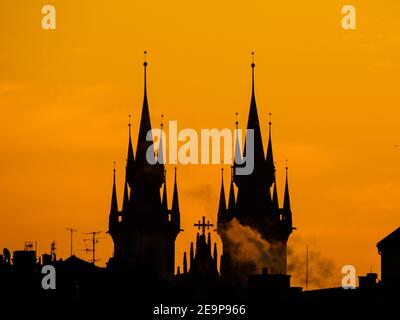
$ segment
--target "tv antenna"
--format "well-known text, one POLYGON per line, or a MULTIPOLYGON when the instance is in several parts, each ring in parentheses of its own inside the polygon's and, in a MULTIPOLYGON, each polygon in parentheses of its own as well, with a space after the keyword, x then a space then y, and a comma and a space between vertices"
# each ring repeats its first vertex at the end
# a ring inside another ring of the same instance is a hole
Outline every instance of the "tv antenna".
POLYGON ((57 242, 53 241, 51 243, 51 248, 50 253, 52 257, 53 261, 56 261, 56 243, 57 242))
POLYGON ((76 229, 72 229, 74 228, 67 227, 66 230, 70 232, 70 256, 74 255, 73 254, 73 233, 79 231, 76 229))
POLYGON ((33 246, 33 241, 25 241, 24 247, 24 251, 33 251, 34 245, 33 246))
POLYGON ((91 241, 92 248, 90 249, 85 249, 86 252, 92 252, 92 261, 91 261, 93 264, 94 265, 96 261, 97 261, 95 257, 96 249, 96 245, 99 241, 100 240, 105 238, 98 238, 97 235, 103 232, 101 231, 93 231, 95 232, 82 233, 84 234, 93 236, 90 238, 84 239, 84 241, 91 241))

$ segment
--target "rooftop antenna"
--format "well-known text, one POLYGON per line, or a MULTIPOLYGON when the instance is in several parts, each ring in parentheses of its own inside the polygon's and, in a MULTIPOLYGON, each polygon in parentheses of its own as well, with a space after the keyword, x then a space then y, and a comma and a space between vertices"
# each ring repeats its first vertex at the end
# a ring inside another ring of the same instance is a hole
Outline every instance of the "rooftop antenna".
POLYGON ((67 227, 66 230, 70 232, 70 256, 74 255, 73 254, 73 233, 78 231, 79 230, 69 227, 67 227))
POLYGON ((56 243, 57 242, 53 241, 51 243, 51 248, 50 253, 52 257, 53 261, 56 261, 56 243))
POLYGON ((96 251, 96 245, 99 241, 100 240, 105 238, 98 238, 97 235, 103 232, 101 231, 95 231, 93 232, 84 233, 82 234, 92 235, 92 237, 90 238, 84 239, 84 241, 91 241, 92 247, 91 249, 87 249, 84 251, 88 252, 92 252, 92 261, 91 261, 93 264, 94 265, 97 260, 96 259, 95 253, 96 251))
POLYGON ((307 243, 306 250, 306 291, 308 291, 308 280, 309 282, 308 275, 308 262, 309 254, 308 245, 307 243))
POLYGON ((33 242, 31 241, 26 241, 24 245, 24 251, 32 251, 34 247, 33 242))

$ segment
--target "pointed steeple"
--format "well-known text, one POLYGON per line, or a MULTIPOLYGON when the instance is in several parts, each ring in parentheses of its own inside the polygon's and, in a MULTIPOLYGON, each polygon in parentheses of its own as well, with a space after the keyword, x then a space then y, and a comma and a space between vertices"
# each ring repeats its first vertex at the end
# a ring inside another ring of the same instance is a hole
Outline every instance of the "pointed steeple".
POLYGON ((116 193, 116 174, 115 163, 114 161, 113 177, 113 181, 112 198, 111 203, 110 214, 117 214, 118 212, 117 191, 116 193))
POLYGON ((175 166, 174 186, 173 194, 172 209, 175 212, 180 212, 179 207, 178 191, 177 184, 177 169, 175 166))
POLYGON ((185 275, 188 271, 187 258, 186 252, 184 252, 183 263, 183 272, 185 275))
POLYGON ((277 191, 276 181, 275 180, 273 192, 272 203, 274 210, 276 210, 276 213, 279 208, 278 194, 277 191))
POLYGON ((113 182, 112 195, 110 211, 109 218, 109 229, 108 231, 112 237, 115 233, 118 223, 119 216, 118 207, 117 197, 116 188, 116 176, 115 171, 116 173, 115 167, 115 163, 114 161, 113 178, 113 182))
POLYGON ((179 265, 177 268, 177 275, 180 275, 181 274, 179 265))
POLYGON ((242 156, 240 143, 239 139, 238 118, 238 114, 236 111, 235 116, 236 116, 235 125, 235 133, 236 131, 235 138, 234 156, 233 163, 233 167, 235 173, 235 168, 241 165, 243 160, 242 156))
POLYGON ((289 235, 291 233, 293 229, 292 218, 292 214, 290 202, 289 188, 288 181, 288 167, 286 164, 286 173, 285 192, 284 196, 283 213, 283 220, 287 229, 289 235))
POLYGON ((273 156, 272 143, 271 132, 272 126, 271 117, 271 113, 269 113, 270 118, 269 123, 269 137, 267 150, 266 159, 266 171, 267 181, 271 186, 273 182, 275 182, 275 168, 273 156))
POLYGON ((283 209, 286 210, 290 211, 291 210, 290 203, 289 187, 288 182, 288 166, 286 166, 286 178, 285 185, 284 200, 283 209))
POLYGON ((128 151, 127 156, 126 175, 126 182, 132 187, 133 180, 133 176, 134 162, 135 162, 132 144, 131 133, 131 115, 129 115, 128 130, 129 137, 128 138, 128 151))
POLYGON ((129 203, 129 198, 128 183, 129 182, 125 181, 124 186, 123 204, 122 210, 125 214, 127 212, 129 203))
POLYGON ((147 65, 148 67, 147 58, 147 51, 145 51, 145 60, 143 64, 144 66, 144 96, 142 110, 140 125, 138 137, 137 147, 136 154, 136 161, 141 164, 146 161, 146 153, 149 147, 153 145, 152 135, 148 142, 146 138, 149 131, 150 132, 152 128, 151 126, 149 110, 148 104, 147 93, 147 65))
POLYGON ((225 197, 224 184, 223 173, 224 169, 222 167, 221 169, 221 185, 219 203, 219 207, 217 216, 218 218, 218 222, 222 223, 225 219, 227 207, 226 209, 226 201, 225 197))
POLYGON ((166 170, 164 170, 164 181, 162 201, 162 210, 165 212, 169 211, 168 210, 167 193, 166 176, 166 170))
POLYGON ((162 140, 163 134, 163 119, 164 115, 162 113, 161 117, 160 132, 160 134, 158 152, 157 160, 159 164, 164 164, 165 159, 164 158, 164 151, 163 138, 162 140))
POLYGON ((190 267, 192 267, 194 258, 194 251, 193 242, 191 242, 190 247, 190 267))
POLYGON ((233 216, 235 205, 235 196, 234 192, 233 177, 233 167, 231 167, 232 172, 231 173, 230 189, 229 191, 228 208, 229 209, 227 209, 231 217, 233 216))
POLYGON ((255 96, 255 89, 254 72, 255 67, 254 58, 254 52, 252 52, 252 61, 251 65, 252 71, 252 90, 251 101, 251 105, 256 105, 255 96))
MULTIPOLYGON (((254 73, 255 69, 254 56, 254 52, 252 52, 252 62, 251 66, 252 70, 252 93, 249 114, 248 118, 247 129, 253 129, 254 137, 254 172, 253 170, 254 175, 261 180, 265 179, 263 174, 265 161, 264 155, 264 151, 260 126, 256 103, 255 94, 255 86, 254 73)), ((246 144, 245 142, 244 156, 246 156, 246 144)))
MULTIPOLYGON (((197 255, 197 251, 199 247, 200 237, 200 236, 199 232, 197 232, 196 237, 196 253, 197 255)), ((199 222, 200 224, 200 221, 199 222)))

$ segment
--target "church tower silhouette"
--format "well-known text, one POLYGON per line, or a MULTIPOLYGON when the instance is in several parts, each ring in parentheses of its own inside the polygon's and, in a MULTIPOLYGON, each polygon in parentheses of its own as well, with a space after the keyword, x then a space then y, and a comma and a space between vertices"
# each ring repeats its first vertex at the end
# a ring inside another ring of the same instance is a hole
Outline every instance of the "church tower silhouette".
POLYGON ((151 135, 151 126, 147 95, 147 58, 144 64, 144 97, 135 157, 133 150, 131 136, 131 124, 128 125, 129 132, 127 161, 125 175, 124 193, 122 210, 118 211, 115 177, 115 167, 111 206, 109 217, 109 231, 114 243, 114 256, 110 259, 109 264, 115 267, 133 267, 155 273, 163 277, 173 277, 175 268, 175 240, 180 230, 180 214, 177 184, 177 173, 175 167, 175 177, 172 209, 168 210, 166 183, 166 172, 164 166, 162 138, 160 139, 158 155, 151 151, 153 147, 153 139, 151 135), (161 199, 160 190, 163 185, 163 198, 161 199), (151 159, 146 158, 146 152, 148 157, 154 157, 151 159))
MULTIPOLYGON (((221 258, 221 276, 230 279, 237 279, 244 275, 254 272, 246 262, 238 262, 235 258, 237 247, 228 236, 228 232, 232 225, 232 219, 236 218, 241 225, 250 227, 261 235, 269 244, 268 265, 264 266, 255 266, 259 269, 268 267, 271 272, 281 274, 287 274, 287 241, 293 230, 288 181, 288 169, 286 165, 286 181, 283 208, 279 208, 271 134, 271 120, 269 124, 269 135, 267 151, 265 157, 255 95, 255 82, 254 78, 255 64, 253 59, 251 66, 252 72, 252 86, 250 108, 248 118, 247 129, 252 129, 254 133, 254 171, 248 175, 237 175, 235 169, 242 165, 242 156, 238 136, 236 135, 235 147, 228 202, 226 207, 224 185, 222 180, 218 213, 218 231, 223 244, 223 252, 221 258), (237 196, 235 200, 234 183, 237 188, 237 196), (272 186, 274 191, 271 196, 272 186)), ((245 146, 243 156, 246 157, 245 146)))

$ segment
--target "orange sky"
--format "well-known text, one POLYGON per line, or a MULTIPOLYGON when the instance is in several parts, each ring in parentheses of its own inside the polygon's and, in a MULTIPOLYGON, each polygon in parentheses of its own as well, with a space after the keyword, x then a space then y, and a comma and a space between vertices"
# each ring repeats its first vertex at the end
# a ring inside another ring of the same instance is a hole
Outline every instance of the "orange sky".
MULTIPOLYGON (((304 252, 306 243, 336 264, 332 285, 340 285, 340 267, 352 263, 360 274, 381 269, 375 243, 399 225, 400 171, 399 126, 400 22, 398 18, 400 2, 392 0, 350 2, 357 8, 357 31, 346 31, 341 28, 341 7, 349 2, 305 0, 236 2, 232 1, 91 1, 51 0, 57 11, 57 29, 49 32, 41 29, 41 8, 47 1, 1 0, 0 8, 0 248, 21 249, 26 240, 38 240, 39 252, 49 251, 51 240, 58 242, 58 253, 62 258, 69 254, 68 225, 77 228, 76 253, 86 259, 82 232, 107 230, 111 191, 113 161, 117 161, 119 192, 122 198, 123 169, 127 146, 127 114, 133 115, 133 138, 136 142, 143 93, 142 72, 143 50, 149 50, 149 103, 153 126, 158 126, 161 113, 169 120, 178 120, 178 128, 233 128, 236 111, 241 125, 246 122, 250 99, 250 51, 256 51, 256 94, 259 114, 266 144, 268 113, 273 113, 273 143, 282 200, 285 159, 289 159, 290 179, 294 224, 298 229, 292 238, 304 252)), ((194 223, 204 214, 215 223, 220 183, 220 166, 214 165, 178 166, 179 185, 183 232, 177 239, 177 262, 181 262, 182 253, 195 237, 194 223)), ((112 241, 106 234, 99 245, 99 257, 103 265, 112 252, 112 241)), ((172 166, 168 170, 168 190, 172 191, 172 166)))

